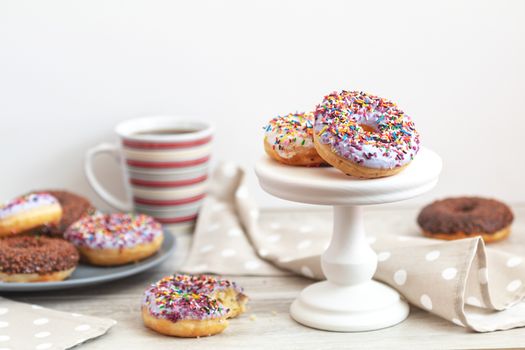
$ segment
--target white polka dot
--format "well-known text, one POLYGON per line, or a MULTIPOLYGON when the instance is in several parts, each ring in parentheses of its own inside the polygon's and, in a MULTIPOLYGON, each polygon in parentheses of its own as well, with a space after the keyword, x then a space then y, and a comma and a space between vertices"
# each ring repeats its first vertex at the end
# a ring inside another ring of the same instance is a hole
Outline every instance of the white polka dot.
POLYGON ((37 338, 43 338, 47 337, 52 333, 45 331, 41 332, 39 332, 33 335, 37 338))
POLYGON ((280 228, 281 228, 281 224, 276 222, 274 222, 270 224, 270 228, 274 230, 276 230, 280 228))
POLYGON ((387 251, 383 251, 385 252, 380 252, 377 256, 378 261, 381 262, 385 261, 389 259, 391 255, 391 253, 387 251))
POLYGON ((32 309, 39 310, 39 309, 43 309, 43 308, 42 306, 33 304, 32 306, 31 304, 32 309))
POLYGON ((44 350, 49 349, 54 345, 51 343, 42 343, 38 345, 34 348, 37 350, 44 350))
POLYGON ((330 242, 326 242, 323 246, 323 250, 327 250, 330 245, 330 242))
POLYGON ((76 327, 75 326, 75 331, 86 331, 92 328, 91 327, 91 326, 87 324, 82 324, 80 325, 76 327))
POLYGON ((467 298, 467 304, 478 307, 482 307, 482 303, 481 302, 477 297, 471 296, 467 298))
POLYGON ((248 198, 249 194, 247 188, 244 186, 240 186, 242 187, 239 187, 236 193, 236 197, 242 199, 248 198))
POLYGON ((311 269, 307 266, 302 266, 300 270, 303 275, 307 277, 312 278, 314 277, 314 275, 311 269))
POLYGON ((220 224, 216 223, 212 224, 211 223, 208 227, 207 231, 210 232, 216 231, 216 230, 220 228, 220 224))
POLYGON ((270 235, 266 237, 266 239, 268 242, 272 242, 273 243, 279 241, 281 238, 282 237, 278 234, 272 234, 274 235, 270 235))
POLYGON ((10 340, 10 337, 6 335, 0 335, 0 342, 5 342, 10 340))
POLYGON ((425 255, 425 259, 428 261, 433 261, 439 258, 440 254, 440 251, 438 250, 434 250, 429 252, 425 255))
POLYGON ((309 233, 313 231, 315 229, 311 226, 305 225, 299 228, 299 232, 302 233, 309 233))
POLYGON ((454 278, 457 274, 457 269, 452 267, 451 267, 443 270, 441 276, 442 274, 442 278, 446 280, 450 280, 454 278))
POLYGON ((521 287, 522 283, 522 281, 518 279, 512 281, 506 286, 507 291, 511 292, 515 292, 516 291, 521 287))
POLYGON ((455 324, 459 326, 463 326, 464 328, 464 324, 461 322, 462 321, 456 318, 454 318, 453 317, 452 322, 455 324))
POLYGON ((7 308, 1 307, 0 308, 0 315, 2 315, 7 314, 9 310, 7 308))
POLYGON ((201 253, 207 253, 213 250, 214 248, 215 247, 211 244, 208 244, 203 246, 199 249, 200 254, 201 253))
POLYGON ((426 294, 422 294, 420 298, 420 302, 423 307, 428 310, 432 310, 432 301, 430 297, 426 294))
POLYGON ((49 321, 49 319, 45 318, 40 318, 33 321, 34 326, 35 325, 43 325, 48 323, 49 321))
POLYGON ((245 269, 249 270, 253 270, 258 268, 262 265, 261 264, 260 262, 255 260, 251 260, 244 263, 244 265, 245 269))
POLYGON ((239 236, 243 235, 243 231, 241 229, 237 228, 233 228, 228 231, 228 236, 233 237, 239 236))
POLYGON ((5 328, 9 326, 9 323, 5 321, 0 321, 0 328, 5 328))
POLYGON ((480 268, 478 271, 478 278, 480 283, 483 284, 487 284, 488 282, 488 272, 487 268, 480 268))
POLYGON ((404 285, 407 279, 407 274, 406 270, 401 269, 397 271, 396 271, 393 276, 394 282, 398 285, 404 285))
POLYGON ((258 252, 259 255, 263 257, 267 256, 270 253, 265 249, 259 249, 258 252))
POLYGON ((230 257, 236 255, 236 251, 232 249, 224 249, 221 253, 222 256, 225 257, 230 257))
POLYGON ((507 267, 511 267, 509 268, 515 267, 521 264, 523 260, 522 258, 517 256, 512 256, 514 257, 509 258, 506 263, 507 267))
POLYGON ((375 243, 377 240, 377 238, 373 236, 368 236, 367 239, 367 243, 371 245, 375 243))
POLYGON ((71 316, 76 317, 80 317, 83 315, 76 313, 71 313, 71 316))
POLYGON ((301 250, 305 249, 311 246, 312 242, 311 240, 304 240, 298 243, 297 248, 299 250, 301 250))

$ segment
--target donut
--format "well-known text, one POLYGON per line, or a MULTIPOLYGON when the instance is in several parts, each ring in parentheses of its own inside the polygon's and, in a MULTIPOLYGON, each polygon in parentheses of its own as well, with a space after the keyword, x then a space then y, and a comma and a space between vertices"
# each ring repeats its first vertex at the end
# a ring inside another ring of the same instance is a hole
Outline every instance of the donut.
POLYGON ((79 260, 79 255, 75 247, 70 243, 62 239, 46 237, 47 236, 34 236, 18 235, 0 239, 0 281, 5 282, 41 282, 60 281, 69 277, 75 269, 79 260))
POLYGON ((82 259, 91 264, 102 266, 113 266, 126 264, 142 260, 156 253, 160 248, 163 241, 163 234, 161 225, 150 216, 139 214, 124 214, 120 213, 110 214, 97 213, 93 215, 83 217, 68 228, 64 234, 64 238, 74 244, 80 252, 82 259))
POLYGON ((41 192, 48 193, 57 199, 62 208, 62 217, 59 223, 54 226, 45 226, 38 228, 36 233, 48 234, 52 236, 62 237, 67 228, 82 217, 93 214, 96 210, 92 204, 85 198, 69 191, 59 190, 46 190, 41 192))
POLYGON ((150 286, 144 293, 142 305, 142 315, 145 326, 165 335, 181 337, 193 337, 208 336, 220 333, 229 325, 227 319, 235 317, 244 312, 247 298, 242 289, 235 282, 204 275, 184 275, 179 274, 165 277, 150 286))
POLYGON ((279 116, 270 120, 265 128, 264 149, 269 156, 277 161, 287 165, 316 167, 327 163, 318 155, 313 143, 313 113, 292 113, 285 116, 279 116))
POLYGON ((475 197, 456 197, 436 201, 424 207, 419 214, 417 220, 423 234, 428 237, 446 240, 450 240, 481 236, 486 243, 492 243, 506 238, 510 233, 510 227, 513 220, 513 214, 510 208, 506 205, 498 200, 475 197))
POLYGON ((57 199, 48 193, 32 193, 14 199, 0 206, 0 237, 16 234, 42 226, 52 226, 58 224, 62 216, 62 209, 57 199))
POLYGON ((403 170, 412 160, 419 150, 420 146, 419 136, 410 117, 408 116, 392 102, 383 98, 356 91, 343 91, 325 96, 322 102, 315 110, 314 137, 314 144, 319 154, 325 161, 348 175, 367 179, 384 177, 394 175, 403 170))

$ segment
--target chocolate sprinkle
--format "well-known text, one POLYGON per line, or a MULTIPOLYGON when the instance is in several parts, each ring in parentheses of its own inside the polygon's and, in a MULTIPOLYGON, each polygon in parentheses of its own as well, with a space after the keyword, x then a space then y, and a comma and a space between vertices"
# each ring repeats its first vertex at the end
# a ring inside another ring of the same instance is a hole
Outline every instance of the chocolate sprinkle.
POLYGON ((79 260, 79 255, 75 247, 70 243, 62 239, 45 237, 46 236, 12 236, 0 240, 0 271, 9 274, 27 274, 36 273, 41 275, 70 269, 76 266, 79 260))

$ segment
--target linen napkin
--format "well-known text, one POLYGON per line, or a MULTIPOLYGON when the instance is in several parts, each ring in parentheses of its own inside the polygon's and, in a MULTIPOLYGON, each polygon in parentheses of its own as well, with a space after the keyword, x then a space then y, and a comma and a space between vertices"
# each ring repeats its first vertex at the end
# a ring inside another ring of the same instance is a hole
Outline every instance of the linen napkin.
MULTIPOLYGON (((480 332, 485 332, 525 326, 525 306, 524 297, 525 265, 523 258, 495 250, 486 249, 482 239, 474 238, 452 241, 444 241, 391 234, 368 236, 369 242, 378 255, 378 266, 374 279, 384 282, 397 290, 412 304, 461 326, 480 332)), ((331 223, 316 215, 294 214, 282 222, 258 222, 259 211, 245 184, 244 172, 234 164, 226 163, 219 166, 212 177, 209 195, 202 207, 195 231, 191 251, 181 271, 192 273, 209 273, 239 275, 285 275, 289 273, 299 274, 312 279, 324 279, 320 263, 320 255, 328 245, 331 233, 331 223)))
POLYGON ((94 317, 73 313, 62 312, 45 308, 40 306, 17 302, 0 297, 0 349, 23 350, 30 349, 43 350, 47 349, 58 350, 67 349, 104 334, 117 322, 113 320, 94 317))

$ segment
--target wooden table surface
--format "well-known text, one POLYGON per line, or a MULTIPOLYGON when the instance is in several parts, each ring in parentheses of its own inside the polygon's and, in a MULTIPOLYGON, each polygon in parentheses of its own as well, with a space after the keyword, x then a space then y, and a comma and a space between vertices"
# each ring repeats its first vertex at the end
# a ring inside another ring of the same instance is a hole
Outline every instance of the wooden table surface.
MULTIPOLYGON (((489 333, 474 333, 412 306, 408 319, 399 325, 382 330, 359 333, 340 333, 320 331, 301 326, 290 318, 288 308, 301 289, 313 282, 304 278, 294 276, 280 277, 259 277, 239 276, 231 277, 244 287, 250 299, 248 312, 237 319, 232 320, 226 332, 216 336, 194 339, 171 338, 157 334, 143 326, 139 312, 142 292, 148 284, 176 271, 183 260, 191 241, 191 237, 181 237, 176 253, 162 265, 152 270, 120 281, 87 288, 41 293, 13 293, 2 295, 19 301, 33 303, 59 310, 115 319, 119 322, 105 335, 79 346, 82 350, 105 349, 233 349, 249 348, 254 349, 340 349, 498 349, 521 348, 525 346, 525 328, 489 333)), ((414 219, 417 211, 409 209, 393 209, 383 210, 370 208, 366 215, 366 224, 368 232, 395 228, 397 234, 418 234, 414 219)), ((514 208, 516 216, 512 235, 507 241, 491 246, 522 254, 525 246, 525 208, 514 208)), ((286 215, 286 211, 265 211, 261 219, 270 218, 275 220, 280 215, 286 215)), ((319 211, 319 215, 328 215, 327 211, 319 211)))

